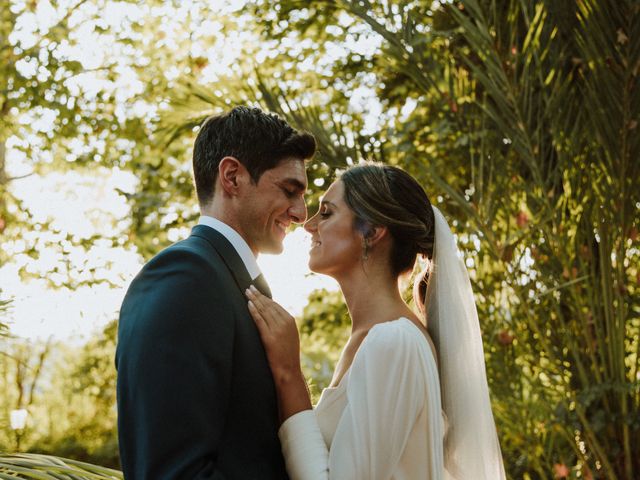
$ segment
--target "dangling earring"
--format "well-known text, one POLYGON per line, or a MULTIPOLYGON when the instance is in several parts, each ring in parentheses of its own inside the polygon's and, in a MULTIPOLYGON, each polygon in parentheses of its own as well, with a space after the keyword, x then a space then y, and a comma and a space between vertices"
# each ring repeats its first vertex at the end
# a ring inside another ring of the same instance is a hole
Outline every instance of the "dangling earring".
POLYGON ((368 245, 368 241, 365 239, 363 239, 363 253, 362 258, 364 261, 368 260, 368 249, 369 249, 368 245))

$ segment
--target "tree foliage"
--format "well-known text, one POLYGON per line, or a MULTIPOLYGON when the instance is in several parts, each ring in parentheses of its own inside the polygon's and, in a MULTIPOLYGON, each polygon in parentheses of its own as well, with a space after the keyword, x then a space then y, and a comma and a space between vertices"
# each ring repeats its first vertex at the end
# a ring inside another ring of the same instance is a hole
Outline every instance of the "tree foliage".
MULTIPOLYGON (((16 251, 36 259, 44 249, 57 249, 59 243, 69 240, 48 221, 32 223, 30 213, 12 187, 24 177, 45 173, 53 169, 64 170, 72 165, 102 163, 103 155, 109 155, 106 145, 118 123, 113 119, 115 106, 105 91, 103 98, 89 94, 77 80, 91 72, 106 77, 114 74, 114 65, 104 65, 89 69, 69 53, 78 45, 78 33, 85 24, 95 20, 98 14, 87 10, 87 0, 77 0, 74 4, 55 9, 49 4, 49 16, 38 14, 38 9, 48 7, 42 2, 15 2, 3 0, 0 12, 0 127, 0 234, 4 234, 7 247, 10 239, 21 239, 16 251), (7 168, 7 156, 10 152, 29 168, 30 172, 11 177, 7 168), (51 232, 54 237, 52 241, 41 235, 31 236, 22 234, 27 227, 51 232)), ((5 253, 14 249, 8 248, 0 253, 0 263, 10 260, 5 253)))
POLYGON ((329 291, 322 289, 311 293, 299 323, 301 338, 301 356, 303 372, 308 381, 312 399, 316 404, 323 389, 329 386, 333 375, 334 368, 339 358, 340 349, 347 341, 350 331, 350 323, 347 309, 341 293, 336 291, 329 291))
POLYGON ((48 281, 52 287, 65 287, 74 290, 80 286, 111 282, 95 263, 76 264, 73 259, 82 252, 91 259, 93 246, 109 244, 115 248, 134 247, 146 258, 171 241, 172 228, 191 220, 194 215, 190 174, 182 160, 187 146, 177 141, 169 147, 150 141, 154 118, 172 86, 172 78, 194 64, 190 46, 193 25, 198 21, 192 19, 181 28, 172 30, 177 22, 196 13, 160 0, 143 3, 102 0, 78 0, 71 2, 23 2, 3 0, 0 12, 0 180, 0 229, 3 245, 0 255, 0 264, 11 262, 19 264, 23 278, 36 277, 48 281), (141 186, 138 191, 122 191, 132 208, 129 218, 116 218, 105 209, 103 223, 95 226, 96 234, 82 235, 64 230, 48 219, 34 218, 21 191, 23 178, 73 170, 96 179, 110 175, 115 170, 132 171, 141 186), (56 257, 57 263, 47 272, 34 272, 26 266, 48 254, 56 257), (25 173, 12 176, 9 167, 17 163, 25 173), (164 19, 176 17, 170 26, 164 19))
POLYGON ((14 450, 61 456, 115 468, 119 468, 116 421, 116 373, 113 363, 117 330, 117 323, 113 321, 81 347, 74 347, 57 342, 30 342, 16 338, 5 341, 7 353, 0 357, 0 402, 3 406, 0 416, 0 450, 9 451, 14 450), (25 428, 20 431, 12 431, 9 421, 10 411, 23 408, 28 412, 25 428))
MULTIPOLYGON (((3 322, 7 312, 11 305, 11 300, 3 298, 0 298, 0 339, 7 336, 9 331, 9 328, 7 324, 3 322)), ((2 292, 0 289, 0 295, 2 292)), ((2 352, 0 349, 0 355, 2 352)))
POLYGON ((47 429, 40 427, 33 435, 29 451, 62 456, 114 468, 119 468, 116 409, 116 372, 114 367, 115 347, 117 332, 117 322, 113 321, 80 348, 76 349, 61 349, 58 361, 51 366, 52 373, 51 382, 43 392, 39 406, 34 411, 34 423, 45 423, 47 419, 55 419, 55 425, 49 425, 47 429))

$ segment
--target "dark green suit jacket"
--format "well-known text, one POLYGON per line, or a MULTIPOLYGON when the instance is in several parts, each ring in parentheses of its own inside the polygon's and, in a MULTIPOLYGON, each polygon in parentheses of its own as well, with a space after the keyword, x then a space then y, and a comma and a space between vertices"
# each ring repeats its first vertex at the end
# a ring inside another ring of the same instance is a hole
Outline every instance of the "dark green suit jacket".
POLYGON ((248 310, 244 291, 252 282, 241 259, 231 244, 220 233, 207 226, 197 225, 189 238, 168 248, 149 261, 133 281, 125 297, 120 314, 116 357, 120 454, 125 478, 140 480, 182 479, 251 480, 287 479, 277 433, 279 427, 275 386, 258 333, 248 310))

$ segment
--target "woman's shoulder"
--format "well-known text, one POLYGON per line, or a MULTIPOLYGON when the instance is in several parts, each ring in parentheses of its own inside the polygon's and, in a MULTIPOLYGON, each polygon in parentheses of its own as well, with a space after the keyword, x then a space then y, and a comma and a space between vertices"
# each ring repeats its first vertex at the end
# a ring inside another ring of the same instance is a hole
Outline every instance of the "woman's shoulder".
POLYGON ((420 339, 424 339, 427 331, 422 327, 418 326, 413 320, 403 316, 389 321, 378 323, 371 328, 367 337, 375 337, 401 340, 420 339))
POLYGON ((381 394, 385 391, 398 391, 413 392, 418 399, 424 398, 424 393, 437 378, 437 365, 428 340, 420 328, 409 319, 403 317, 395 320, 377 324, 371 328, 355 356, 350 374, 348 379, 347 394, 356 395, 362 387, 367 391, 380 389, 381 394))
POLYGON ((424 354, 424 348, 431 349, 430 342, 427 333, 407 317, 400 317, 400 318, 377 324, 370 329, 359 350, 386 356, 386 358, 395 358, 409 355, 424 354))

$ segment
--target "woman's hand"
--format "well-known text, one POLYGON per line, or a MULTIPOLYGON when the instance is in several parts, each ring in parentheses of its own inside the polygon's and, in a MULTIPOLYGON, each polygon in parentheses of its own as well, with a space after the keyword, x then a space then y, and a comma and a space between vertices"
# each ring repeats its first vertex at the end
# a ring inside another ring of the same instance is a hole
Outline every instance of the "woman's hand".
POLYGON ((299 336, 295 320, 286 310, 277 303, 264 295, 252 286, 245 292, 249 300, 248 306, 259 332, 273 373, 276 381, 281 377, 300 373, 300 347, 299 336))
POLYGON ((296 413, 312 408, 308 389, 300 365, 300 347, 299 336, 295 320, 290 314, 277 303, 260 293, 255 287, 251 286, 245 292, 249 300, 248 304, 249 310, 256 324, 264 346, 274 379, 278 397, 280 416, 282 422, 296 413))

